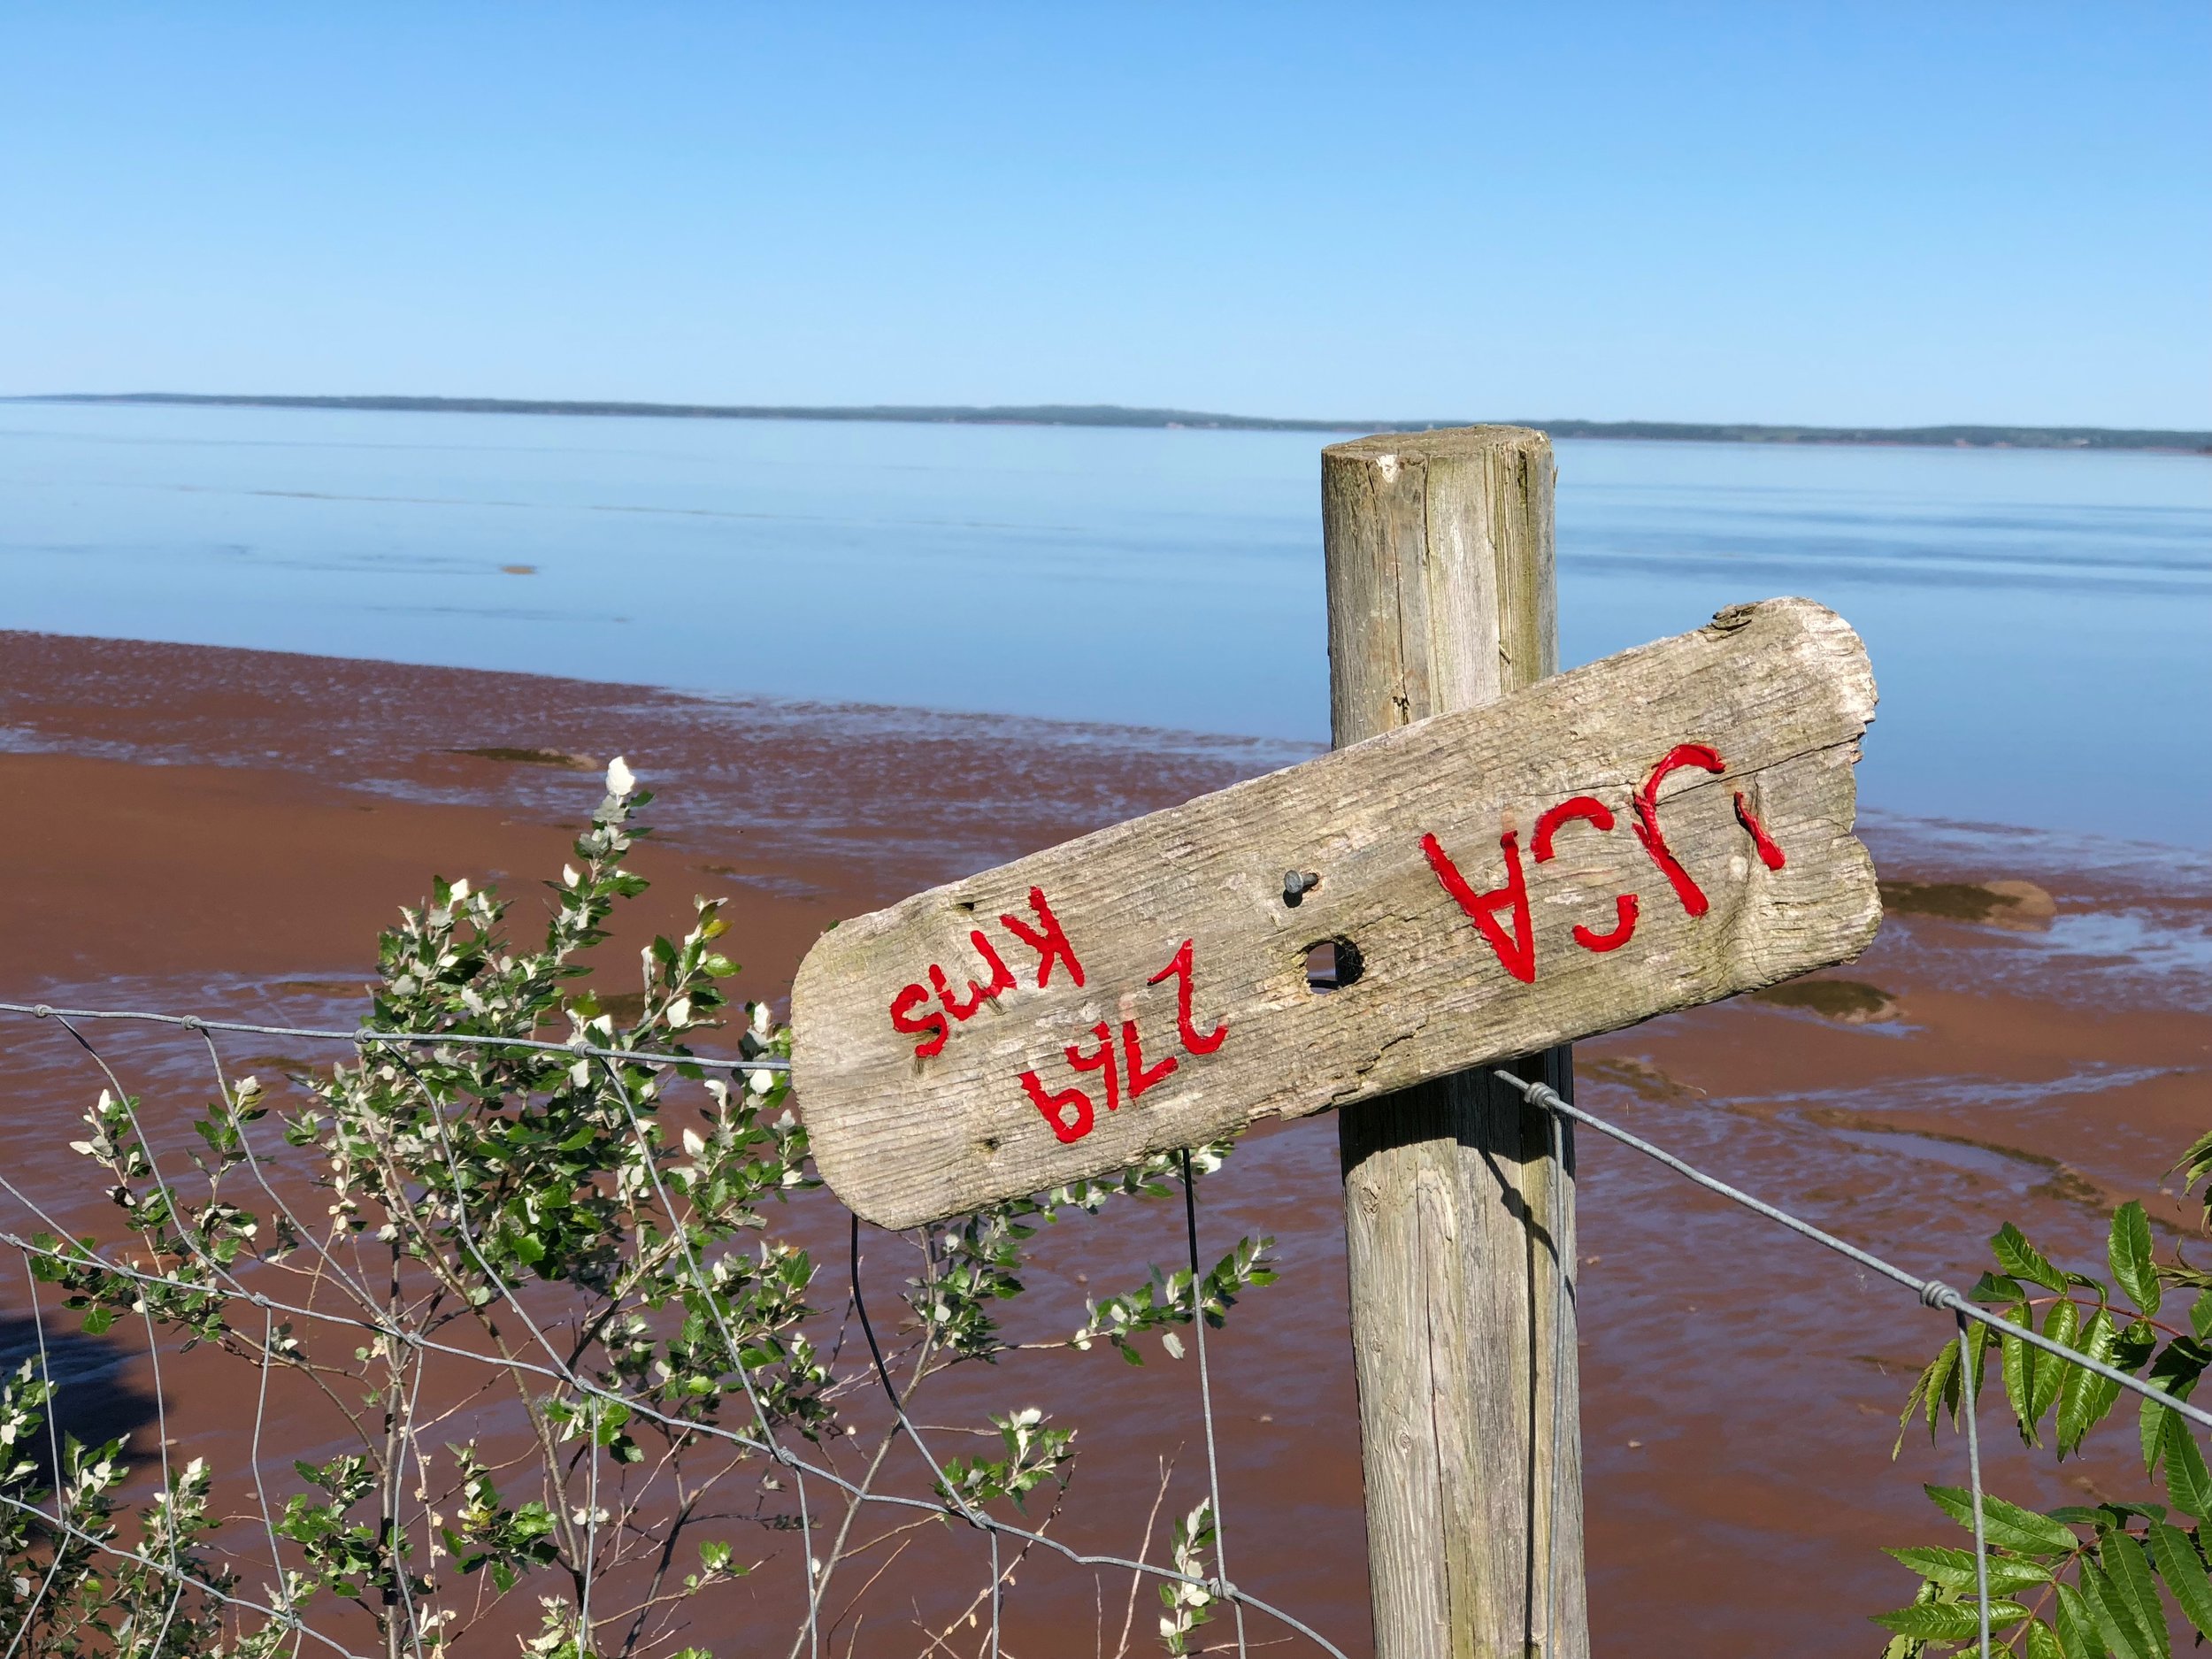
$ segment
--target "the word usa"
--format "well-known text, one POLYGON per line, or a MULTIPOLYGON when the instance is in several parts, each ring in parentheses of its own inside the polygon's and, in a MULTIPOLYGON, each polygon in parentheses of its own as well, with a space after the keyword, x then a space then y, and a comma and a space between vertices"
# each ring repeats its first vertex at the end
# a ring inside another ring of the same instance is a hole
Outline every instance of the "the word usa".
POLYGON ((1576 670, 1480 710, 1447 714, 928 892, 835 928, 806 957, 794 990, 795 1088, 821 1174, 854 1212, 886 1226, 908 1226, 1125 1166, 1151 1153, 1233 1134, 1258 1118, 1346 1108, 1416 1082, 1726 997, 1855 956, 1873 938, 1880 911, 1870 859, 1853 835, 1854 766, 1876 696, 1863 644, 1839 617, 1806 600, 1783 599, 1724 611, 1709 626, 1576 670), (1333 945, 1334 975, 1309 976, 1309 954, 1333 945))

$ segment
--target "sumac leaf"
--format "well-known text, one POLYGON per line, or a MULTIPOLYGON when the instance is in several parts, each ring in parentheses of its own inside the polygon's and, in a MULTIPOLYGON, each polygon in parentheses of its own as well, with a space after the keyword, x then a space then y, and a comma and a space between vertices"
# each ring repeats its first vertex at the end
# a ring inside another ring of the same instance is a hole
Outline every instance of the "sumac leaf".
MULTIPOLYGON (((2046 1351, 2038 1353, 2030 1402, 2031 1419, 2038 1425, 2056 1402, 2070 1374, 2075 1371, 2062 1359, 2046 1351)), ((2073 1348, 2080 1331, 2078 1312, 2070 1300, 2055 1302, 2046 1316, 2042 1333, 2050 1340, 2073 1348)))
POLYGON ((2076 1586, 2061 1581, 2056 1586, 2055 1632, 2066 1659, 2103 1659, 2107 1650, 2095 1614, 2076 1586))
POLYGON ((2161 1659, 2148 1634, 2138 1628, 2126 1597, 2096 1563, 2085 1560, 2079 1568, 2082 1599, 2091 1615, 2096 1634, 2117 1659, 2161 1659))
MULTIPOLYGON (((2077 1536, 2065 1524, 1986 1493, 1983 1494, 1984 1534, 1991 1546, 2024 1555, 2042 1556, 2070 1552, 2078 1547, 2077 1536)), ((1962 1526, 1972 1530, 1973 1509, 1970 1495, 1963 1489, 1930 1485, 1924 1488, 1933 1502, 1962 1526)))
POLYGON ((2191 1535, 2170 1525, 2154 1522, 2149 1530, 2148 1546, 2162 1578, 2184 1614, 2199 1633, 2212 1637, 2212 1578, 2208 1577, 2205 1564, 2191 1535))
POLYGON ((2042 1286, 2055 1292, 2064 1292, 2067 1283, 2066 1277, 2031 1244, 2016 1226, 2008 1221, 1990 1240, 1992 1251, 2008 1274, 2042 1286))
POLYGON ((2112 1219, 2108 1257, 2116 1281, 2145 1315, 2155 1314, 2160 1304, 2161 1289, 2153 1257, 2152 1234, 2145 1209, 2139 1201, 2130 1200, 2119 1207, 2112 1219))
MULTIPOLYGON (((1952 1591, 1974 1594, 1977 1585, 1975 1560, 1971 1550, 1925 1546, 1886 1550, 1893 1557, 1929 1580, 1952 1591)), ((2020 1591, 2049 1583, 2050 1571, 2039 1563, 2013 1556, 1992 1555, 1988 1562, 1989 1587, 1993 1597, 2015 1597, 2020 1591)))
MULTIPOLYGON (((1962 1641, 1974 1639, 1979 1632, 1978 1603, 1970 1602, 1927 1602, 1916 1604, 1887 1613, 1872 1616, 1872 1621, 1896 1633, 1921 1640, 1962 1641)), ((1993 1598, 1989 1608, 1993 1624, 2015 1623, 2027 1617, 2027 1610, 2017 1603, 1993 1598)))
MULTIPOLYGON (((2032 1406, 2039 1353, 2016 1335, 2007 1333, 2001 1338, 2001 1367, 2008 1401, 2012 1409, 2024 1441, 2032 1446, 2039 1443, 2032 1406)), ((2055 1359, 2046 1359, 2045 1363, 2056 1363, 2055 1359)))
POLYGON ((2131 1534, 2116 1531, 2106 1534, 2100 1547, 2100 1561, 2113 1594, 2122 1598, 2138 1632, 2149 1642, 2159 1659, 2166 1659, 2170 1652, 2164 1614, 2147 1555, 2141 1543, 2131 1534))
POLYGON ((1916 1417, 1924 1411, 1932 1443, 1935 1437, 1944 1396, 1960 1357, 1959 1341, 1955 1337, 1943 1347, 1917 1379, 1907 1400, 1900 1419, 1900 1434, 1892 1453, 1894 1458, 1916 1417))
POLYGON ((2191 1146, 2172 1168, 2186 1170, 2185 1188, 2204 1176, 2208 1170, 2212 1168, 2212 1133, 2208 1133, 2191 1146))
POLYGON ((2177 1413, 2162 1409, 2162 1443, 2167 1492, 2177 1508, 2200 1520, 2212 1517, 2212 1474, 2186 1424, 2177 1413))
MULTIPOLYGON (((2085 1368, 2060 1363, 2064 1371, 2058 1399, 2057 1448, 2060 1456, 2078 1448, 2087 1431, 2108 1411, 2117 1397, 2118 1385, 2085 1368)), ((2114 1324, 2108 1310, 2100 1308, 2078 1334, 2072 1345, 2089 1358, 2109 1363, 2115 1336, 2114 1324)))

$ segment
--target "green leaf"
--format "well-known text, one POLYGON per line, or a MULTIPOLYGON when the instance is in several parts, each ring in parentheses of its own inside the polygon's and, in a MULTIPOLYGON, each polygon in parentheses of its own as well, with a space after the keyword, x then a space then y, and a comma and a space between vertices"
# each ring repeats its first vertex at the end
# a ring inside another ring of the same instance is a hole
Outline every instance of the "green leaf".
POLYGON ((2007 1399, 2019 1425, 2023 1439, 2030 1445, 2039 1443, 2035 1429, 2036 1415, 2031 1412, 2039 1355, 2016 1335, 2005 1333, 2001 1339, 2001 1365, 2007 1399))
POLYGON ((2162 1578, 2192 1625, 2201 1634, 2212 1637, 2212 1578, 2208 1578, 2205 1565, 2191 1536, 2169 1524, 2154 1523, 2149 1529, 2148 1546, 2162 1578))
MULTIPOLYGON (((2092 1617, 2095 1632, 2118 1659, 2158 1659, 2148 1634, 2137 1628, 2125 1595, 2094 1563, 2085 1560, 2079 1566, 2082 1598, 2092 1617)), ((2086 1651, 2097 1652, 2093 1646, 2086 1651)))
POLYGON ((2107 1650, 2094 1612, 2076 1586, 2062 1581, 2056 1585, 2056 1633, 2066 1659, 2104 1659, 2107 1650))
MULTIPOLYGON (((2109 1410, 2118 1395, 2118 1385, 2080 1366, 2061 1365, 2063 1371, 2058 1399, 2057 1449, 2061 1457, 2077 1448, 2088 1430, 2109 1410)), ((2076 1338, 2073 1346, 2087 1356, 2101 1363, 2110 1363, 2115 1336, 2114 1323, 2108 1310, 2099 1308, 2076 1338)))
POLYGON ((2164 1421, 2161 1432, 2167 1492, 2177 1507, 2200 1520, 2212 1517, 2212 1474, 2185 1420, 2177 1414, 2161 1408, 2164 1421))
POLYGON ((1932 1444, 1935 1437, 1941 1407, 1960 1356, 1959 1339, 1954 1338, 1945 1345, 1917 1379, 1901 1414, 1899 1436, 1893 1448, 1893 1458, 1898 1455, 1905 1433, 1924 1408, 1932 1444))
MULTIPOLYGON (((2032 1423, 2039 1425, 2058 1399, 2071 1368, 2057 1356, 2043 1351, 2037 1354, 2030 1405, 2032 1423)), ((2055 1302, 2046 1315, 2042 1333, 2051 1340, 2070 1348, 2075 1344, 2080 1330, 2078 1311, 2070 1301, 2055 1302)))
POLYGON ((2021 1659, 2067 1659, 2058 1638, 2050 1627, 2039 1620, 2027 1624, 2020 1648, 2021 1659))
POLYGON ((2148 1320, 2139 1317, 2118 1329, 2115 1338, 2109 1363, 2118 1369, 2134 1373, 2150 1361, 2159 1348, 2159 1334, 2148 1320))
POLYGON ((2167 1659, 2170 1650, 2164 1614, 2148 1558, 2140 1542, 2130 1534, 2116 1531, 2106 1534, 2100 1548, 2100 1559, 2113 1594, 2123 1599, 2139 1632, 2152 1644, 2160 1659, 2167 1659))
POLYGON ((2164 1423, 2172 1414, 2154 1400, 2145 1399, 2140 1405, 2139 1430, 2146 1477, 2155 1477, 2163 1448, 2164 1423))
MULTIPOLYGON (((1951 1590, 1970 1594, 1977 1590, 1977 1572, 1972 1551, 1932 1546, 1888 1549, 1886 1553, 1928 1579, 1951 1590)), ((2021 1591, 2050 1582, 2049 1570, 2037 1563, 2012 1556, 1991 1555, 1988 1562, 1989 1587, 1993 1596, 2012 1597, 2021 1591)))
POLYGON ((2208 1133, 2191 1146, 2171 1168, 2187 1170, 2184 1191, 2212 1168, 2212 1133, 2208 1133))
POLYGON ((2028 1241, 2016 1225, 2008 1221, 1989 1241, 1993 1254, 2009 1275, 2042 1286, 2057 1293, 2066 1290, 2066 1277, 2028 1241))
MULTIPOLYGON (((2212 1356, 2200 1342, 2188 1338, 2177 1338, 2158 1355, 2145 1379, 2154 1387, 2178 1399, 2188 1399, 2212 1356)), ((2173 1414, 2157 1402, 2146 1399, 2140 1409, 2140 1436, 2146 1476, 2155 1475, 2163 1448, 2163 1425, 2173 1414)))
MULTIPOLYGON (((1985 1493, 1983 1496, 1984 1532, 1989 1545, 2024 1555, 2045 1555, 2072 1552, 2079 1542, 2072 1531, 2062 1523, 1985 1493)), ((1924 1488, 1932 1501, 1962 1527, 1971 1530, 1974 1522, 1971 1498, 1963 1489, 1930 1485, 1924 1488)))
POLYGON ((2193 1337, 2177 1337, 2158 1356, 2150 1371, 2149 1379, 2177 1397, 2185 1399, 2198 1379, 2212 1363, 2212 1348, 2193 1337))
POLYGON ((2146 1316, 2156 1313, 2160 1304, 2161 1288, 2153 1258, 2153 1239, 2147 1214, 2141 1202, 2131 1200, 2121 1205, 2113 1217, 2108 1256, 2116 1279, 2146 1316))
MULTIPOLYGON (((1918 1640, 1957 1641, 1973 1640, 1979 1632, 1979 1615, 1976 1602, 1921 1602, 1890 1612, 1871 1616, 1872 1621, 1896 1633, 1918 1640)), ((2026 1609, 2016 1602, 1993 1598, 1989 1609, 1993 1625, 2015 1623, 2028 1617, 2026 1609)))
POLYGON ((2212 1287, 2200 1291, 2191 1308, 2191 1323, 2193 1333, 2200 1342, 2212 1339, 2212 1287))
POLYGON ((1963 1376, 1972 1383, 1974 1403, 1978 1405, 1982 1386, 1987 1380, 1987 1351, 1995 1339, 1995 1332, 1991 1325, 1977 1320, 1970 1325, 1967 1334, 1967 1358, 1962 1368, 1963 1376))

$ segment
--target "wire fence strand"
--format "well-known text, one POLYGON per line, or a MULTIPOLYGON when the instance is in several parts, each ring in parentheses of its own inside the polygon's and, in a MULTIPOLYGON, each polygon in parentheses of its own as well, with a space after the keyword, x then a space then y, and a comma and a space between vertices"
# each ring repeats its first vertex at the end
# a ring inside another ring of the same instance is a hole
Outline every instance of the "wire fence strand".
MULTIPOLYGON (((434 1356, 551 1384, 582 1402, 587 1486, 580 1520, 588 1579, 604 1523, 595 1435, 609 1408, 771 1460, 794 1475, 807 1575, 806 1646, 818 1655, 825 1636, 809 1479, 842 1494, 849 1504, 957 1519, 985 1534, 990 1557, 988 1654, 1002 1650, 1003 1540, 1050 1552, 1073 1565, 1111 1569, 1189 1586, 1232 1605, 1241 1655, 1247 1608, 1336 1659, 1343 1651, 1302 1620, 1237 1586, 1228 1576, 1194 1174, 1188 1152, 1180 1155, 1191 1304, 1206 1442, 1214 1571, 1207 1577, 1116 1555, 1086 1552, 970 1502, 926 1443, 894 1379, 864 1295, 859 1217, 849 1219, 849 1294, 897 1437, 909 1441, 932 1477, 930 1498, 883 1491, 791 1449, 758 1390, 714 1295, 703 1297, 751 1411, 750 1429, 669 1414, 641 1397, 598 1383, 557 1350, 484 1253, 464 1203, 455 1206, 461 1244, 545 1359, 506 1350, 494 1356, 445 1342, 403 1322, 396 1278, 384 1300, 297 1220, 254 1155, 213 1033, 231 1033, 381 1048, 423 1092, 457 1194, 462 1188, 443 1098, 405 1052, 504 1047, 596 1061, 621 1102, 691 1282, 704 1288, 711 1279, 680 1219, 624 1068, 780 1073, 789 1064, 779 1056, 703 1056, 469 1032, 337 1030, 208 1019, 194 1015, 0 1002, 0 1012, 56 1021, 96 1067, 130 1120, 157 1187, 172 1191, 114 1065, 81 1028, 83 1022, 133 1022, 192 1031, 204 1041, 220 1098, 257 1184, 317 1255, 310 1287, 327 1286, 348 1308, 268 1294, 208 1253, 188 1225, 176 1230, 204 1274, 191 1281, 134 1263, 117 1248, 71 1247, 68 1232, 4 1171, 0 1188, 56 1235, 51 1245, 0 1227, 0 1244, 16 1250, 27 1266, 40 1381, 52 1388, 52 1355, 35 1286, 39 1261, 60 1271, 92 1263, 120 1282, 139 1285, 150 1362, 159 1364, 153 1292, 180 1294, 195 1307, 241 1304, 259 1310, 258 1372, 250 1440, 257 1513, 274 1576, 269 1601, 242 1593, 181 1564, 177 1514, 168 1514, 163 1551, 137 1550, 77 1526, 64 1509, 62 1447, 50 1405, 45 1431, 57 1474, 51 1511, 1 1493, 0 1501, 52 1531, 56 1557, 26 1607, 8 1655, 21 1647, 61 1564, 64 1540, 138 1566, 173 1584, 150 1652, 159 1653, 189 1594, 268 1620, 302 1643, 350 1655, 344 1641, 308 1624, 295 1608, 280 1528, 260 1467, 272 1371, 282 1368, 280 1316, 362 1332, 390 1362, 388 1418, 411 1434, 426 1362, 434 1356)), ((1959 1332, 1981 1654, 1993 1652, 1985 1496, 1976 1412, 1982 1368, 1970 1335, 1975 1324, 2055 1356, 2209 1429, 2212 1412, 1974 1303, 1940 1279, 1919 1276, 1709 1174, 1641 1137, 1573 1104, 1553 1088, 1498 1068, 1494 1076, 1549 1115, 1554 1165, 1549 1225, 1555 1253, 1551 1486, 1545 1516, 1548 1568, 1541 1650, 1555 1653, 1561 1629, 1556 1535, 1565 1470, 1566 1372, 1576 1301, 1566 1171, 1571 1125, 1584 1125, 1714 1194, 1896 1283, 1929 1308, 1950 1312, 1959 1332)), ((404 1562, 411 1548, 403 1525, 385 1540, 385 1601, 406 1624, 413 1652, 423 1653, 423 1626, 404 1562)), ((157 1368, 155 1408, 164 1492, 180 1490, 157 1368)), ((396 1494, 412 1455, 424 1482, 420 1450, 409 1442, 387 1473, 396 1494)), ((589 1641, 591 1601, 582 1600, 579 1642, 589 1641)))
MULTIPOLYGON (((218 1302, 243 1302, 262 1311, 264 1330, 273 1334, 278 1315, 354 1329, 411 1356, 419 1380, 422 1358, 434 1355, 540 1379, 603 1406, 617 1406, 669 1428, 719 1439, 790 1469, 800 1489, 803 1551, 808 1558, 807 1641, 816 1654, 821 1643, 810 1509, 803 1494, 809 1477, 842 1491, 852 1502, 957 1517, 987 1534, 991 1555, 992 1655, 998 1654, 1004 1579, 999 1548, 1002 1537, 1048 1549, 1076 1565, 1112 1568, 1198 1587, 1234 1604, 1268 1616, 1333 1659, 1345 1659, 1342 1650, 1294 1615, 1230 1583, 1111 1554, 1079 1551, 1035 1530, 1002 1521, 960 1498, 892 1392, 899 1424, 930 1468, 940 1495, 933 1501, 876 1491, 791 1451, 774 1432, 727 1325, 719 1331, 756 1418, 757 1434, 669 1415, 641 1401, 594 1383, 552 1348, 508 1284, 486 1259, 462 1209, 457 1212, 464 1246, 547 1358, 544 1364, 511 1354, 491 1356, 444 1342, 403 1325, 295 1214, 261 1170, 249 1139, 240 1137, 257 1183, 317 1256, 329 1280, 354 1303, 355 1311, 342 1312, 265 1294, 206 1254, 188 1227, 179 1233, 208 1277, 197 1284, 133 1266, 110 1251, 92 1253, 103 1271, 127 1281, 218 1302)), ((140 1124, 130 1091, 78 1022, 131 1023, 190 1031, 204 1040, 219 1095, 235 1126, 237 1107, 212 1033, 224 1033, 390 1049, 509 1048, 598 1061, 625 1102, 634 1133, 644 1140, 620 1067, 776 1073, 788 1072, 789 1061, 774 1055, 710 1056, 683 1051, 633 1049, 577 1041, 559 1042, 483 1032, 347 1030, 210 1018, 196 1015, 0 1002, 0 1011, 59 1025, 100 1071, 147 1152, 154 1183, 172 1191, 140 1124)), ((179 1596, 192 1587, 224 1604, 279 1621, 335 1652, 350 1653, 342 1644, 298 1620, 284 1592, 275 1606, 227 1591, 201 1577, 175 1571, 179 1596)), ((257 1500, 280 1592, 284 1591, 285 1571, 257 1451, 265 1428, 272 1348, 264 1341, 251 1442, 255 1448, 257 1500)), ((85 1258, 1 1228, 0 1242, 59 1268, 85 1258)), ((0 1188, 63 1240, 69 1231, 7 1175, 0 1172, 0 1188)), ((444 1157, 453 1157, 442 1102, 403 1054, 392 1055, 396 1064, 414 1078, 430 1099, 444 1157)), ((598 1528, 597 1458, 592 1456, 583 1523, 588 1549, 598 1528)), ((82 1541, 165 1573, 164 1563, 65 1527, 82 1541)), ((395 1542, 388 1597, 405 1607, 412 1594, 395 1542)), ((880 1377, 889 1382, 855 1278, 854 1294, 880 1377)), ((706 1280, 681 1226, 677 1228, 695 1283, 706 1280)), ((657 1195, 667 1209, 670 1197, 649 1156, 657 1195)), ((419 1647, 419 1622, 406 1619, 419 1647)), ((41 1366, 49 1352, 41 1335, 41 1366)), ((164 1463, 170 1438, 164 1427, 164 1463)))

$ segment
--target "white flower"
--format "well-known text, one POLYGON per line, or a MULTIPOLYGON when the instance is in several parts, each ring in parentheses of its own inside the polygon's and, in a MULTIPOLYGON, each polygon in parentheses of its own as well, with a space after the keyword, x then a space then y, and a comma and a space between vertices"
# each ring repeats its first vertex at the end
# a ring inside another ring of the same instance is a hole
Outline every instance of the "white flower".
POLYGON ((635 779, 625 758, 618 755, 608 765, 606 776, 607 787, 610 794, 618 797, 626 796, 636 787, 635 779))

